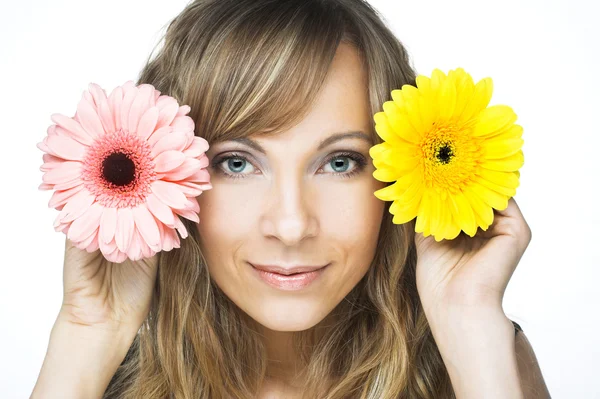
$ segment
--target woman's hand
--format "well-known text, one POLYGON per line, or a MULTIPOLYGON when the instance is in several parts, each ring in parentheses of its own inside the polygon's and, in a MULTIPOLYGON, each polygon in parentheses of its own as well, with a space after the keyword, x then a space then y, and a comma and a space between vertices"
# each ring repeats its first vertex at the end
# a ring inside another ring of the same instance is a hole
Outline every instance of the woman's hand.
POLYGON ((437 243, 432 236, 424 237, 420 232, 414 236, 417 250, 417 262, 416 277, 418 290, 427 318, 434 318, 455 310, 490 309, 502 310, 502 299, 509 281, 531 239, 531 231, 515 201, 512 197, 504 211, 495 211, 494 221, 487 231, 479 229, 473 238, 461 232, 454 240, 443 240, 437 243))
POLYGON ((105 329, 135 334, 148 314, 158 268, 158 254, 151 257, 133 261, 127 259, 121 263, 114 263, 107 260, 99 250, 90 253, 75 246, 70 240, 66 238, 63 276, 64 292, 63 301, 59 315, 59 320, 78 325, 83 325, 101 329, 105 329))

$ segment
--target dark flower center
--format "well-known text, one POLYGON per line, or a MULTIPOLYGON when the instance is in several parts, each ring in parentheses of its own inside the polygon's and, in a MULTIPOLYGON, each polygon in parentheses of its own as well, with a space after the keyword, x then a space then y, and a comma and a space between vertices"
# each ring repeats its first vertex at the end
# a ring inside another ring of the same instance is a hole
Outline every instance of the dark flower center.
POLYGON ((438 160, 442 163, 444 164, 448 164, 454 155, 452 148, 446 143, 445 142, 442 146, 438 147, 438 148, 435 155, 438 160))
POLYGON ((105 158, 102 164, 102 176, 109 182, 118 186, 123 186, 128 184, 134 180, 135 176, 135 164, 127 155, 121 152, 115 152, 105 158))

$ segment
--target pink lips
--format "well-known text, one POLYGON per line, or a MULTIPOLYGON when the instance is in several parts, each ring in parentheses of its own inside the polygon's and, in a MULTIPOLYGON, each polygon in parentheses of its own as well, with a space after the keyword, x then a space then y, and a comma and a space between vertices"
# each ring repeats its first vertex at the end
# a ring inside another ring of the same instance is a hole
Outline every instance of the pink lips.
POLYGON ((254 271, 263 281, 276 288, 284 290, 291 290, 289 291, 299 290, 306 287, 320 277, 323 273, 326 267, 321 268, 313 271, 299 273, 287 275, 262 270, 252 267, 254 271))

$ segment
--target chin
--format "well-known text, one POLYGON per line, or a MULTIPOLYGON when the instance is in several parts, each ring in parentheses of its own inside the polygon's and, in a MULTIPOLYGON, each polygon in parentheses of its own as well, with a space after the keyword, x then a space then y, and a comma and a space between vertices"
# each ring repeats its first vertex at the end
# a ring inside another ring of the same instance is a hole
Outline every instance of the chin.
POLYGON ((301 331, 311 329, 324 319, 331 310, 316 298, 312 301, 295 298, 295 300, 289 300, 281 299, 263 304, 258 304, 246 310, 249 316, 263 326, 271 330, 284 332, 301 331))

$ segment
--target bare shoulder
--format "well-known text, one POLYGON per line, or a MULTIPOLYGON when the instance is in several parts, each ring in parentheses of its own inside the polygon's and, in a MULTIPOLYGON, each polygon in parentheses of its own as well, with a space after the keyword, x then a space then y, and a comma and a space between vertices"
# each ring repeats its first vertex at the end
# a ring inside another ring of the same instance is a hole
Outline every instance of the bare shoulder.
POLYGON ((547 399, 552 398, 545 383, 541 370, 532 346, 525 333, 516 324, 515 328, 516 332, 515 339, 515 347, 518 366, 524 397, 528 399, 547 399))

